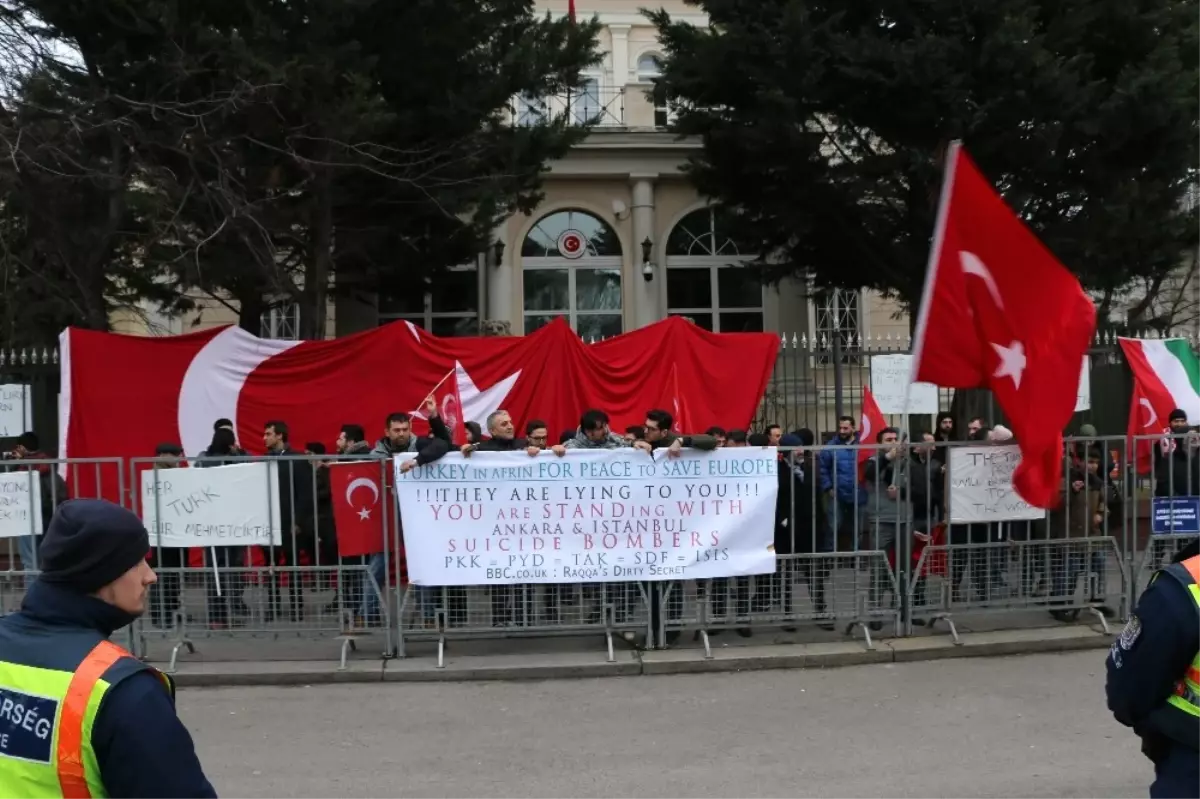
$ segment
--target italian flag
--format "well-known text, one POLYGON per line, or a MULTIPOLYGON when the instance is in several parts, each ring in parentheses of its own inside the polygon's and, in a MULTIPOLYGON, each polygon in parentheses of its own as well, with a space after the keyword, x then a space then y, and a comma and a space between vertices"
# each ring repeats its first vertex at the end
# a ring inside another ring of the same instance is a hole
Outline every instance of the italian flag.
MULTIPOLYGON (((1128 433, 1130 437, 1160 436, 1169 429, 1168 418, 1173 409, 1181 409, 1187 413, 1190 424, 1200 424, 1200 362, 1187 339, 1179 338, 1153 340, 1120 338, 1120 344, 1134 377, 1134 387, 1128 422, 1128 433)), ((1138 473, 1149 472, 1152 446, 1149 439, 1136 440, 1135 450, 1138 473)))

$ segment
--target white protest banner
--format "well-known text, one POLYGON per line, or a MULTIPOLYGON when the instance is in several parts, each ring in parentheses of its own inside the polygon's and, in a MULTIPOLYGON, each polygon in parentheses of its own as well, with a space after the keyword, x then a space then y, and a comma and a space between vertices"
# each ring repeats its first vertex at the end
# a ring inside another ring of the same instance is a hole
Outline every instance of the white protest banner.
POLYGON ((42 510, 40 480, 42 476, 35 470, 0 473, 0 538, 8 538, 42 534, 42 510))
POLYGON ((180 468, 148 470, 141 474, 141 502, 142 518, 150 534, 152 546, 175 547, 281 545, 279 477, 276 462, 254 462, 209 468, 180 468))
POLYGON ((989 446, 955 447, 949 448, 949 514, 951 523, 980 523, 1017 520, 1034 520, 1044 518, 1045 511, 1028 504, 1015 493, 1012 484, 1012 476, 1021 459, 1019 448, 1014 445, 1006 446, 993 445, 989 446))
POLYGON ((1086 354, 1083 358, 1082 367, 1077 394, 1075 409, 1076 412, 1090 410, 1090 358, 1086 354))
POLYGON ((0 437, 16 437, 32 428, 31 393, 30 386, 19 384, 2 384, 0 388, 0 437))
MULTIPOLYGON (((870 359, 871 384, 870 390, 883 414, 901 414, 905 412, 904 401, 910 382, 912 355, 896 354, 872 355, 870 359)), ((935 414, 939 412, 938 389, 935 384, 917 382, 912 384, 909 395, 908 414, 935 414)))
POLYGON ((777 483, 777 451, 773 448, 739 448, 703 453, 686 450, 676 459, 659 450, 654 457, 635 449, 570 451, 561 459, 548 451, 531 458, 527 453, 475 453, 468 459, 456 453, 402 475, 398 466, 410 456, 396 456, 396 490, 401 512, 409 576, 414 584, 436 586, 695 579, 770 573, 776 568, 773 547, 777 483))

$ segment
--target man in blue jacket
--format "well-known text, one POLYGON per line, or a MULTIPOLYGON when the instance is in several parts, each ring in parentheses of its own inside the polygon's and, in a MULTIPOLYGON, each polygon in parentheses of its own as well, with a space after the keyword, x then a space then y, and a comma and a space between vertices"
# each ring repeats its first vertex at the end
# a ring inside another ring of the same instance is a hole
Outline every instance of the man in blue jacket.
POLYGON ((848 525, 853 536, 862 530, 861 513, 864 506, 864 491, 859 482, 858 450, 852 447, 859 443, 854 418, 842 415, 838 420, 838 434, 829 440, 819 455, 820 487, 825 499, 828 524, 823 537, 821 551, 830 552, 835 551, 839 528, 843 525, 848 525))
POLYGON ((135 514, 104 500, 65 501, 56 511, 40 546, 42 571, 25 596, 19 612, 0 619, 0 796, 53 797, 103 796, 116 797, 216 797, 216 793, 202 771, 191 737, 175 713, 173 681, 108 640, 115 631, 130 624, 146 610, 148 592, 157 577, 145 559, 151 547, 146 529, 135 514))

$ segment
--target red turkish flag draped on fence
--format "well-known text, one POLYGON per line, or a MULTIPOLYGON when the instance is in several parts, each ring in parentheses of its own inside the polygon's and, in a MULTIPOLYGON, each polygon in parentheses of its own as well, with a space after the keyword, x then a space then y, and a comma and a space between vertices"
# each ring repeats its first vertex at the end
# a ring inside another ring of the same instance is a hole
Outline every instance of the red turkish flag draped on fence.
MULTIPOLYGON (((859 440, 861 444, 866 445, 874 444, 879 431, 887 427, 887 423, 876 401, 868 387, 864 385, 862 389, 862 406, 859 430, 859 440)), ((865 463, 875 454, 876 450, 865 448, 858 451, 858 465, 861 477, 865 463)))
POLYGON ((375 461, 336 463, 329 466, 330 492, 339 556, 347 557, 375 554, 384 551, 384 515, 388 507, 388 497, 381 484, 382 470, 391 467, 391 463, 375 461))
POLYGON ((1009 421, 1023 458, 1013 477, 1014 489, 1030 504, 1044 509, 1057 504, 1062 465, 1062 432, 1074 413, 1081 363, 1095 330, 1095 308, 1080 285, 1012 211, 956 142, 949 149, 939 212, 915 337, 912 379, 952 388, 990 388, 1009 421))
MULTIPOLYGON (((173 337, 140 337, 71 329, 62 334, 62 454, 72 458, 145 457, 161 441, 179 442, 190 457, 208 446, 216 418, 233 419, 240 443, 253 454, 261 454, 263 423, 279 418, 289 425, 292 441, 334 441, 341 424, 356 423, 379 436, 388 413, 418 409, 430 392, 456 390, 461 420, 484 424, 489 413, 504 408, 521 428, 529 419, 542 419, 554 431, 575 428, 584 409, 604 408, 614 428, 643 423, 647 409, 667 407, 677 395, 688 434, 710 426, 745 427, 751 422, 774 367, 780 339, 772 333, 710 333, 677 316, 595 344, 586 344, 565 322, 557 321, 522 337, 440 338, 404 321, 325 342, 260 339, 235 326, 173 337), (136 426, 112 425, 112 418, 136 418, 136 426)), ((120 502, 123 473, 116 462, 69 470, 77 496, 103 496, 120 502)))

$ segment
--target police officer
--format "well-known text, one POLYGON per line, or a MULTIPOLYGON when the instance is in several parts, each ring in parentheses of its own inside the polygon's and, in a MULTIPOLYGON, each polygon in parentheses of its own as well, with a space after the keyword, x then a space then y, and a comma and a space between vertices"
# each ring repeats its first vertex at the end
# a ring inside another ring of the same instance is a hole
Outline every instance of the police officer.
POLYGON ((191 737, 175 713, 173 681, 107 639, 117 630, 130 624, 145 611, 148 589, 157 579, 146 559, 150 546, 147 531, 135 514, 102 499, 65 501, 55 512, 40 547, 41 575, 29 588, 20 611, 0 619, 0 796, 50 797, 216 797, 215 791, 202 772, 191 737))
POLYGON ((1178 554, 1174 562, 1155 574, 1118 640, 1112 646, 1108 657, 1106 690, 1109 708, 1118 722, 1131 727, 1142 740, 1142 751, 1154 763, 1156 776, 1149 793, 1151 797, 1200 797, 1200 755, 1197 748, 1200 737, 1200 543, 1194 543, 1178 554))

